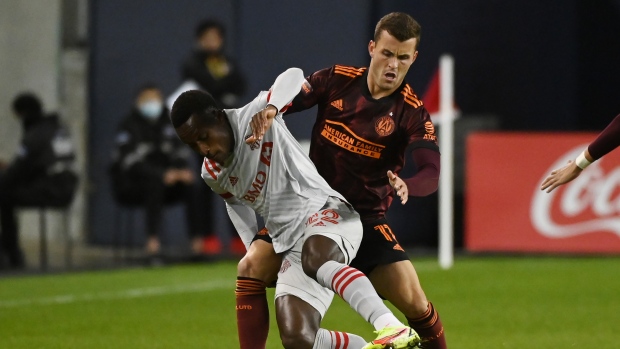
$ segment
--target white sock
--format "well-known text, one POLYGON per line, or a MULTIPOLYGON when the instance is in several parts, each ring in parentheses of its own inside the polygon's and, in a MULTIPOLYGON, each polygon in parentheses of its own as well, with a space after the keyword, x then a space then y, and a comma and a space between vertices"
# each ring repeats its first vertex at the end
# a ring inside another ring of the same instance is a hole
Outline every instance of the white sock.
POLYGON ((346 333, 347 332, 329 331, 322 328, 318 330, 313 347, 313 349, 361 349, 368 343, 363 338, 354 334, 346 333))
POLYGON ((392 313, 383 302, 376 292, 368 278, 358 270, 347 265, 334 261, 328 261, 319 268, 317 272, 317 280, 322 286, 330 289, 340 296, 344 300, 359 314, 367 321, 372 324, 382 315, 392 313))
POLYGON ((380 316, 372 323, 376 330, 378 330, 388 326, 405 326, 402 322, 395 317, 393 313, 388 313, 380 316))

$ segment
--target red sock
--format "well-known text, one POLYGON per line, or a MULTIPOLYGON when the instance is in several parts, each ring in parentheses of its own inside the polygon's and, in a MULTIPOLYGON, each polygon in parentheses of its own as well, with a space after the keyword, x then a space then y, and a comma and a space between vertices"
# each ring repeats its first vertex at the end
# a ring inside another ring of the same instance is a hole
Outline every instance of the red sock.
POLYGON ((407 318, 409 326, 415 330, 419 334, 422 339, 422 346, 426 349, 447 349, 447 346, 445 338, 444 329, 438 314, 433 306, 431 302, 429 302, 427 311, 418 318, 412 319, 407 318))
POLYGON ((238 334, 241 349, 265 349, 269 328, 269 313, 266 295, 266 284, 260 280, 246 277, 237 277, 236 288, 235 292, 236 298, 236 307, 238 334))

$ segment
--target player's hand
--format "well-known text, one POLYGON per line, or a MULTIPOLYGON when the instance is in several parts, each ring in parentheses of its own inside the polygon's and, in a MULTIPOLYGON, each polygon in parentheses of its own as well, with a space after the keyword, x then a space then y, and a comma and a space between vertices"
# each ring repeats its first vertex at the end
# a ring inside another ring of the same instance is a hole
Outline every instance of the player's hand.
POLYGON ((406 183, 400 178, 391 171, 389 170, 388 169, 387 173, 390 184, 394 189, 396 193, 400 198, 403 205, 407 202, 408 198, 408 189, 406 183))
POLYGON ((252 135, 246 139, 246 143, 251 144, 258 140, 261 141, 263 137, 266 132, 271 126, 276 115, 278 111, 276 107, 272 105, 267 105, 266 107, 254 115, 250 123, 250 126, 252 130, 252 135))
POLYGON ((567 165, 561 168, 552 171, 550 175, 544 180, 541 186, 541 190, 547 189, 546 193, 549 193, 559 186, 567 183, 579 176, 582 171, 582 169, 577 166, 573 160, 569 160, 567 165))

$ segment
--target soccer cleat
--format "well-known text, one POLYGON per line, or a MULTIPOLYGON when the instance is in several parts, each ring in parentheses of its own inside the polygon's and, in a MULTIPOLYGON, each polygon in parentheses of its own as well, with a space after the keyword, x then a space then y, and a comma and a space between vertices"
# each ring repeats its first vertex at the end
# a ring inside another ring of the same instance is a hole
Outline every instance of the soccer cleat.
POLYGON ((386 348, 395 349, 412 349, 421 348, 420 344, 421 340, 418 334, 414 330, 409 327, 403 326, 396 327, 386 327, 374 333, 378 334, 377 338, 370 342, 361 349, 382 349, 386 348))

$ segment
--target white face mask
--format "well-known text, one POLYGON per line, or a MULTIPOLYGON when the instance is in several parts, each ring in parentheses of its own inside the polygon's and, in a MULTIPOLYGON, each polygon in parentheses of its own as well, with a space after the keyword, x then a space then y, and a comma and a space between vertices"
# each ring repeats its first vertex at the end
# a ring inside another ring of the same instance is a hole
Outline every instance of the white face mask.
POLYGON ((160 100, 151 99, 153 100, 148 100, 144 102, 139 105, 139 110, 144 117, 150 120, 155 120, 160 116, 163 109, 163 104, 160 100))

